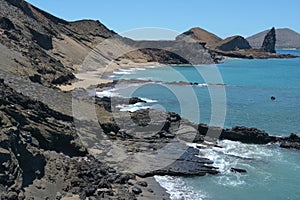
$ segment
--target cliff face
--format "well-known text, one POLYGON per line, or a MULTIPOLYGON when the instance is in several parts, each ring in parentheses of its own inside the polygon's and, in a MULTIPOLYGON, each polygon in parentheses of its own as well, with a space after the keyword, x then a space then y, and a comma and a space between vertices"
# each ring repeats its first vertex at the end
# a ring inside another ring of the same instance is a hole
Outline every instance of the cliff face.
POLYGON ((210 46, 222 41, 222 39, 214 34, 207 31, 198 27, 194 28, 193 28, 181 34, 176 37, 176 40, 182 40, 196 42, 204 43, 208 46, 210 46))
MULTIPOLYGON (((24 78, 28 78, 33 81, 49 86, 55 84, 61 84, 66 83, 75 78, 73 74, 77 71, 78 67, 84 60, 88 53, 100 43, 108 38, 114 37, 122 40, 127 44, 135 46, 136 42, 119 36, 114 32, 110 30, 98 21, 90 20, 82 20, 73 22, 69 22, 58 18, 35 7, 22 0, 0 0, 0 47, 1 53, 0 57, 2 62, 1 70, 24 78)), ((171 63, 174 56, 170 47, 168 50, 157 50, 138 51, 131 54, 131 59, 137 61, 142 57, 144 62, 151 60, 156 60, 162 63, 171 63)), ((178 65, 182 59, 176 59, 178 65)), ((100 68, 103 63, 99 61, 100 68)), ((204 59, 203 63, 209 62, 204 59)), ((211 58, 209 63, 213 62, 211 58)))
POLYGON ((273 27, 267 34, 264 39, 261 49, 266 52, 275 53, 276 53, 275 48, 276 41, 276 37, 275 28, 273 27))
MULTIPOLYGON (((275 47, 279 49, 286 48, 300 48, 300 34, 290 29, 286 28, 279 28, 281 29, 276 29, 276 43, 275 47)), ((252 47, 255 48, 260 48, 263 42, 264 38, 269 31, 270 30, 266 30, 262 32, 261 32, 247 38, 247 39, 252 47)))
POLYGON ((234 36, 227 38, 220 42, 214 45, 214 48, 223 51, 233 51, 247 49, 251 49, 251 47, 246 39, 240 36, 234 36))

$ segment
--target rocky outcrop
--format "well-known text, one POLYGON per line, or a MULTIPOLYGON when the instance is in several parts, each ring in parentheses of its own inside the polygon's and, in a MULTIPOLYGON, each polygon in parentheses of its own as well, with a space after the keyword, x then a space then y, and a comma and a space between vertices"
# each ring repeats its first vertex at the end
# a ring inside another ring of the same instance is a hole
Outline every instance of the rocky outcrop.
POLYGON ((265 37, 262 45, 261 48, 263 51, 272 53, 276 53, 275 49, 276 41, 276 34, 274 26, 267 34, 265 37))
POLYGON ((283 148, 290 148, 299 149, 300 151, 300 137, 296 134, 292 133, 289 137, 285 137, 273 136, 270 135, 264 131, 256 128, 249 128, 242 126, 237 126, 230 129, 223 129, 216 127, 209 127, 205 124, 199 124, 198 127, 198 131, 199 135, 195 138, 194 142, 201 142, 203 141, 203 137, 207 134, 208 129, 219 131, 221 134, 219 138, 216 139, 221 139, 221 140, 225 139, 234 141, 238 141, 243 143, 254 144, 260 144, 277 143, 283 148))
POLYGON ((202 158, 198 156, 200 152, 199 149, 193 148, 194 147, 189 147, 177 160, 170 165, 162 169, 157 170, 149 172, 141 173, 138 176, 145 177, 157 175, 161 175, 180 176, 203 176, 207 174, 217 174, 219 173, 217 168, 212 166, 210 166, 214 163, 210 160, 206 158, 202 158))
MULTIPOLYGON (((275 47, 278 49, 284 49, 289 48, 287 49, 295 48, 300 49, 300 34, 295 31, 288 28, 281 28, 277 29, 276 27, 276 43, 275 47)), ((270 30, 266 30, 261 32, 247 38, 247 39, 252 47, 255 48, 259 49, 262 45, 264 38, 269 31, 270 30)))
POLYGON ((236 51, 240 50, 251 49, 251 47, 246 39, 241 36, 234 36, 227 38, 218 43, 214 45, 214 48, 223 51, 236 51))
POLYGON ((300 151, 300 137, 296 134, 292 133, 289 137, 285 137, 277 139, 280 141, 280 147, 284 148, 288 148, 299 149, 300 151))
POLYGON ((294 55, 288 54, 277 54, 264 51, 263 51, 260 49, 248 49, 248 50, 230 51, 227 52, 223 51, 213 50, 216 54, 220 56, 236 58, 249 59, 259 59, 282 58, 295 58, 299 57, 294 55))
MULTIPOLYGON (((99 115, 99 122, 105 134, 115 143, 123 146, 129 152, 128 159, 130 163, 129 165, 137 165, 134 161, 137 157, 139 161, 145 159, 145 161, 139 163, 140 169, 135 172, 139 177, 147 177, 157 175, 190 176, 196 175, 201 176, 208 174, 218 174, 218 169, 212 166, 213 162, 205 157, 199 155, 199 150, 193 147, 188 147, 184 144, 182 150, 176 155, 176 150, 172 153, 167 151, 168 158, 157 155, 156 160, 151 163, 146 158, 154 154, 159 154, 167 145, 174 146, 174 148, 181 149, 182 144, 178 143, 179 138, 187 142, 192 142, 197 130, 195 125, 183 119, 176 113, 162 111, 150 109, 145 109, 129 113, 130 117, 124 112, 111 114, 110 112, 105 114, 102 110, 102 119, 99 115), (109 115, 104 119, 111 119, 109 120, 103 120, 103 115, 109 115), (140 153, 144 154, 143 158, 138 157, 140 153), (153 164, 157 166, 153 168, 148 166, 153 164), (169 158, 170 160, 166 162, 169 158)), ((106 97, 96 101, 97 105, 104 108, 112 106, 107 106, 107 102, 116 101, 114 100, 108 101, 106 97)), ((138 166, 132 166, 133 169, 138 166)), ((112 109, 107 109, 105 110, 109 111, 112 109)), ((124 159, 123 163, 127 163, 124 159)))
POLYGON ((54 199, 69 195, 79 195, 81 199, 90 198, 116 198, 135 199, 135 195, 131 190, 132 186, 128 184, 129 179, 135 179, 134 175, 118 173, 114 170, 88 154, 88 153, 77 136, 72 117, 60 113, 51 109, 44 104, 36 100, 32 100, 9 87, 5 84, 3 79, 0 79, 0 188, 1 199, 7 199, 11 200, 18 199, 45 198, 54 199))
POLYGON ((207 31, 198 27, 194 28, 193 28, 181 34, 176 37, 176 40, 183 40, 189 42, 197 42, 206 44, 207 46, 211 46, 221 41, 222 41, 222 39, 214 34, 207 31))
POLYGON ((261 144, 266 144, 272 142, 276 142, 277 140, 278 139, 274 136, 270 136, 264 131, 260 130, 256 128, 248 128, 240 126, 236 126, 231 129, 225 129, 220 136, 220 139, 226 139, 234 141, 239 141, 244 143, 261 144))

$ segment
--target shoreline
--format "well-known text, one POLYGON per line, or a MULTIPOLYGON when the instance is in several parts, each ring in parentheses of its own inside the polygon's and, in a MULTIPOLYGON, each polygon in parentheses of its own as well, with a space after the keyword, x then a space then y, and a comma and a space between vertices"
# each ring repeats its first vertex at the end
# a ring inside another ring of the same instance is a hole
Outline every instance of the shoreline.
POLYGON ((112 80, 108 78, 108 76, 113 74, 113 72, 117 69, 122 69, 137 68, 142 67, 147 68, 147 66, 155 66, 159 67, 159 66, 163 67, 168 65, 161 65, 160 63, 154 62, 136 63, 131 61, 126 64, 114 63, 111 64, 104 68, 102 67, 97 68, 99 69, 76 73, 74 74, 77 80, 76 80, 68 85, 59 85, 56 87, 63 91, 70 91, 75 89, 76 88, 82 88, 86 89, 91 86, 94 85, 103 84, 112 82, 112 80))
MULTIPOLYGON (((154 179, 154 183, 155 181, 153 188, 155 195, 158 193, 160 197, 164 196, 163 197, 168 195, 168 199, 170 198, 170 194, 166 191, 168 190, 161 185, 160 185, 158 181, 154 179), (161 192, 157 192, 157 191, 161 191, 161 192)), ((158 196, 153 196, 153 193, 143 189, 143 196, 138 195, 138 199, 143 199, 141 200, 148 199, 152 199, 155 197, 157 198, 158 196)), ((125 69, 132 68, 145 67, 149 66, 149 63, 144 63, 143 65, 135 66, 131 65, 127 65, 124 67, 118 68, 114 68, 117 69, 125 69)), ((107 83, 112 82, 112 80, 102 79, 103 80, 98 80, 96 85, 100 83, 107 83)), ((274 141, 278 140, 278 138, 276 139, 273 138, 273 136, 269 136, 271 137, 266 138, 266 141, 274 141)), ((235 136, 233 135, 231 139, 229 140, 235 140, 235 136)), ((162 67, 167 65, 160 65, 156 67, 162 67)), ((113 71, 112 69, 107 75, 112 73, 113 71)), ((148 179, 140 178, 138 179, 142 180, 146 180, 148 179)), ((246 138, 247 141, 250 138, 246 138)), ((284 145, 285 145, 284 143, 283 148, 285 148, 284 145)), ((92 74, 96 75, 93 73, 92 73, 92 74)), ((287 148, 289 148, 288 145, 287 148)), ((168 64, 167 66, 169 66, 168 64)), ((173 64, 172 66, 174 66, 173 64)), ((182 66, 181 64, 180 66, 182 66)), ((92 85, 94 85, 93 83, 92 85)), ((287 138, 286 140, 288 140, 287 138)))

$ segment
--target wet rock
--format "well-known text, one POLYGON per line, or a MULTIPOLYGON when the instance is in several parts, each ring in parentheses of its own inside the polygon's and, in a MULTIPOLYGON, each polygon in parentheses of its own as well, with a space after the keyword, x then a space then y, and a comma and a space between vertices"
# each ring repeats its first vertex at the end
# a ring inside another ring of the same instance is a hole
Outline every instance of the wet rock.
POLYGON ((137 174, 141 177, 147 177, 157 175, 186 176, 203 176, 207 174, 217 174, 219 173, 217 169, 218 168, 212 167, 213 161, 210 160, 206 158, 202 158, 196 155, 199 155, 199 150, 195 148, 191 147, 188 147, 186 151, 174 162, 165 168, 149 172, 143 173, 141 173, 137 174))
POLYGON ((277 140, 277 138, 273 136, 269 136, 265 131, 260 130, 256 128, 249 128, 242 126, 237 126, 230 129, 223 130, 220 136, 220 139, 226 139, 234 141, 239 141, 244 143, 261 144, 266 144, 272 142, 276 142, 277 140))
POLYGON ((299 149, 300 151, 300 137, 296 134, 293 133, 288 137, 281 138, 279 139, 280 143, 280 147, 284 148, 288 148, 299 149))
POLYGON ((233 172, 244 173, 248 172, 244 169, 236 168, 231 168, 230 171, 233 172))
POLYGON ((146 101, 142 100, 141 99, 136 97, 133 97, 129 99, 129 104, 143 103, 146 103, 146 101))

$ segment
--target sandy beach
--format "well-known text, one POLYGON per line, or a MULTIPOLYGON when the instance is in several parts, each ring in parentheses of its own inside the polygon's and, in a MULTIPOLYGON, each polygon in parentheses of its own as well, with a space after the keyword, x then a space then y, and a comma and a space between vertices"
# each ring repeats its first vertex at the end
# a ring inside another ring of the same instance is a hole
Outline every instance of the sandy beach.
POLYGON ((103 67, 99 66, 99 68, 91 70, 77 70, 81 72, 79 72, 74 74, 77 80, 74 82, 70 84, 66 85, 62 85, 56 86, 63 91, 70 91, 76 88, 83 88, 85 89, 93 85, 112 82, 112 80, 108 79, 108 74, 112 74, 115 71, 119 69, 137 68, 141 68, 151 66, 162 66, 162 65, 156 62, 142 62, 138 63, 127 59, 123 59, 118 62, 113 62, 105 67, 103 67))

